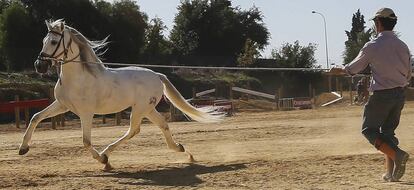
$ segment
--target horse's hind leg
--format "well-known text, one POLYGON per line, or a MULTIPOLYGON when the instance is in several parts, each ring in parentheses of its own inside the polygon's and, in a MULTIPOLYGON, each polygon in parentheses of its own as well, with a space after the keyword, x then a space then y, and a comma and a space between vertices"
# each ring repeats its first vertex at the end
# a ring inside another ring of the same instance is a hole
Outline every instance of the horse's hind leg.
POLYGON ((133 107, 130 117, 130 127, 128 131, 120 138, 114 142, 108 145, 100 154, 101 159, 105 161, 104 163, 105 165, 105 170, 109 170, 112 169, 112 168, 109 162, 109 154, 119 145, 125 141, 131 138, 140 132, 140 126, 142 119, 142 114, 135 111, 133 107))
POLYGON ((159 126, 165 137, 166 142, 168 147, 173 150, 179 152, 185 152, 188 154, 189 158, 189 159, 192 163, 194 160, 192 154, 185 150, 185 148, 180 143, 176 143, 173 138, 168 126, 168 124, 165 120, 163 116, 156 110, 155 109, 148 114, 146 116, 150 121, 159 126))
POLYGON ((62 105, 57 101, 54 101, 53 103, 43 110, 37 113, 32 117, 24 135, 24 137, 19 149, 19 155, 23 155, 27 153, 29 150, 29 145, 33 133, 38 124, 44 119, 49 118, 68 111, 68 109, 62 105))

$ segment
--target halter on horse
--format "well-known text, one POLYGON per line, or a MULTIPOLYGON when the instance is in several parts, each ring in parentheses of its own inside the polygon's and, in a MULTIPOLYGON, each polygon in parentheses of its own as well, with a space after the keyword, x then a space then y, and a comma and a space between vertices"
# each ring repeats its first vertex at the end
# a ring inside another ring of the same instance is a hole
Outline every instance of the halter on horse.
POLYGON ((205 122, 216 122, 221 120, 221 116, 215 116, 197 109, 187 103, 182 96, 171 83, 166 76, 148 69, 137 67, 129 67, 114 69, 104 67, 99 59, 94 50, 104 47, 107 43, 105 39, 97 42, 89 40, 75 29, 65 25, 61 19, 54 22, 46 22, 48 33, 44 39, 42 51, 34 64, 37 72, 44 73, 52 66, 59 67, 59 81, 55 86, 54 92, 56 100, 46 108, 33 116, 26 131, 19 152, 20 156, 29 152, 29 144, 33 133, 39 122, 45 119, 70 111, 79 116, 83 133, 83 144, 91 153, 93 157, 105 165, 105 170, 110 170, 109 155, 117 146, 139 133, 141 120, 145 117, 158 126, 163 133, 169 148, 179 152, 186 152, 192 161, 192 155, 180 144, 174 141, 166 121, 155 108, 160 99, 164 95, 170 100, 172 104, 196 121, 205 122), (110 144, 100 153, 92 146, 91 137, 92 122, 94 114, 106 114, 119 112, 131 106, 130 128, 120 139, 110 144))

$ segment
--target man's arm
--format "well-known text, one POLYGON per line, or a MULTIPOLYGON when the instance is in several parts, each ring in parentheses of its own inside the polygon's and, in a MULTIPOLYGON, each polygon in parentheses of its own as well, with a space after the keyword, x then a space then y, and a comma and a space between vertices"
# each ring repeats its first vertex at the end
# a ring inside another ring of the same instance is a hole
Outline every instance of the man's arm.
POLYGON ((369 64, 371 60, 370 54, 370 50, 372 47, 372 43, 371 45, 368 41, 360 51, 356 58, 350 63, 344 69, 347 74, 352 75, 359 73, 365 69, 369 64))
POLYGON ((364 45, 364 46, 360 51, 356 58, 343 69, 341 68, 332 68, 329 72, 329 74, 334 75, 353 75, 358 73, 362 71, 368 66, 370 61, 369 50, 371 48, 369 42, 364 45))

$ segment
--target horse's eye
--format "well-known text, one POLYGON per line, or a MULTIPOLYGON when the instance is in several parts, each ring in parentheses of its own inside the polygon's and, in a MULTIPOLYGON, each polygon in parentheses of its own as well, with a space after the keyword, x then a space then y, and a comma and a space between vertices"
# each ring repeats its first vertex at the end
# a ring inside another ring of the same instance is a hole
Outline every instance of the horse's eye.
POLYGON ((56 40, 52 40, 51 43, 52 45, 56 45, 58 42, 56 40))

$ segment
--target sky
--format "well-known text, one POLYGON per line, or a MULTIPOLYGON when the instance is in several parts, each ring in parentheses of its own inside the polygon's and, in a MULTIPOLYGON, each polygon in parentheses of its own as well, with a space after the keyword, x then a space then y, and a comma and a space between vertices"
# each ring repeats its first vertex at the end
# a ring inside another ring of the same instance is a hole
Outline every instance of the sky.
MULTIPOLYGON (((383 7, 388 7, 393 9, 398 18, 398 22, 394 30, 398 32, 402 40, 407 44, 411 51, 413 51, 414 45, 414 26, 413 22, 414 14, 413 10, 414 4, 414 0, 232 0, 233 7, 239 6, 243 11, 255 6, 264 14, 264 22, 270 33, 270 37, 269 44, 262 53, 262 57, 269 58, 273 49, 279 49, 284 43, 292 43, 297 40, 303 46, 313 43, 317 45, 315 56, 318 65, 326 69, 326 58, 324 28, 324 23, 321 15, 311 13, 313 10, 323 14, 326 19, 329 64, 341 65, 343 62, 342 55, 345 47, 344 43, 347 39, 345 30, 351 30, 352 16, 359 8, 361 12, 365 17, 366 26, 371 28, 374 24, 369 19, 374 15, 377 10, 383 7)), ((139 6, 141 11, 145 12, 150 18, 160 17, 169 30, 164 33, 168 35, 174 24, 174 18, 177 13, 177 8, 181 0, 136 0, 139 6)))

